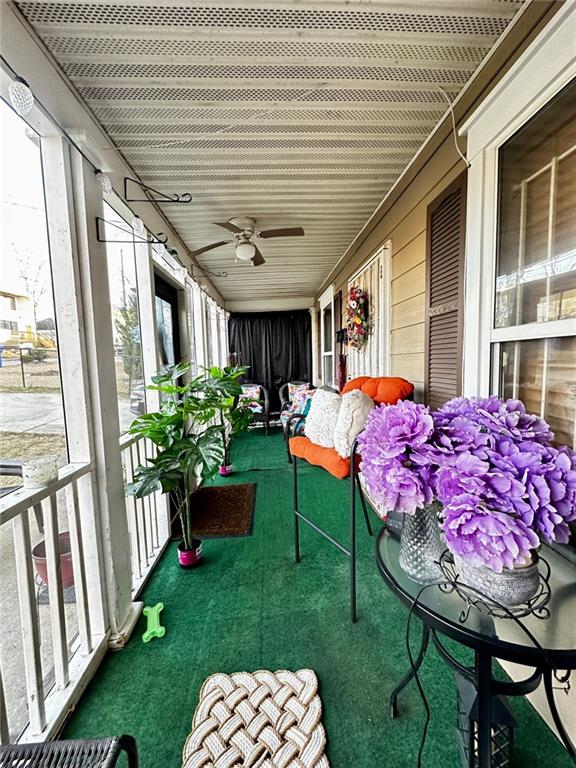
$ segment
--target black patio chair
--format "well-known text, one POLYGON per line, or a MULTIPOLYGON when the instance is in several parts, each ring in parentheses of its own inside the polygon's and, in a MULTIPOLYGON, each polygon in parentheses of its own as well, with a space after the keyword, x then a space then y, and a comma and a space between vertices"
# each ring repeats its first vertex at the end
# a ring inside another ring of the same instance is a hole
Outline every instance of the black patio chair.
POLYGON ((279 389, 280 408, 281 412, 285 410, 290 404, 289 391, 289 386, 292 385, 296 386, 303 385, 308 385, 312 390, 313 388, 308 381, 304 381, 296 380, 292 380, 282 384, 279 389))
POLYGON ((88 740, 66 740, 38 743, 9 745, 0 747, 0 768, 111 768, 116 765, 120 755, 124 752, 127 756, 128 768, 138 768, 138 759, 136 742, 132 736, 122 734, 122 736, 88 740))
POLYGON ((269 393, 266 387, 257 383, 249 382, 243 382, 241 386, 244 388, 253 387, 259 387, 260 392, 260 396, 257 401, 262 407, 262 411, 254 413, 253 423, 260 424, 264 426, 267 436, 269 433, 269 422, 270 414, 269 393))

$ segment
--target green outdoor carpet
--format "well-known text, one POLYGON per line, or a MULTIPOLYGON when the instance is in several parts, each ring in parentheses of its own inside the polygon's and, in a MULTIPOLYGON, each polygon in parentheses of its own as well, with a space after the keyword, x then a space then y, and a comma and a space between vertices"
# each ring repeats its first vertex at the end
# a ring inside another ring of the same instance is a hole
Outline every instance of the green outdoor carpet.
MULTIPOLYGON (((163 618, 167 636, 144 645, 140 639, 146 625, 142 618, 126 649, 108 655, 67 725, 65 738, 83 738, 128 733, 137 738, 142 768, 178 768, 203 680, 215 672, 312 668, 318 676, 328 742, 328 755, 332 768, 415 768, 425 711, 414 682, 401 694, 398 719, 389 720, 388 696, 408 666, 405 644, 407 610, 385 586, 375 566, 374 542, 359 519, 359 622, 353 626, 349 620, 348 560, 308 528, 301 533, 302 563, 295 565, 292 552, 291 470, 286 461, 280 432, 267 437, 256 431, 236 441, 232 459, 251 457, 261 472, 238 472, 228 478, 218 478, 217 483, 258 482, 253 537, 207 541, 204 546, 205 562, 196 570, 182 571, 176 563, 176 545, 171 545, 155 571, 142 597, 147 605, 164 602, 163 618)), ((420 675, 431 704, 432 716, 423 766, 457 768, 459 759, 454 736, 455 688, 451 674, 431 647, 420 675)), ((524 699, 511 701, 518 722, 514 766, 526 768, 567 768, 571 763, 557 739, 524 699)), ((301 508, 346 540, 348 486, 319 469, 301 466, 301 508)))

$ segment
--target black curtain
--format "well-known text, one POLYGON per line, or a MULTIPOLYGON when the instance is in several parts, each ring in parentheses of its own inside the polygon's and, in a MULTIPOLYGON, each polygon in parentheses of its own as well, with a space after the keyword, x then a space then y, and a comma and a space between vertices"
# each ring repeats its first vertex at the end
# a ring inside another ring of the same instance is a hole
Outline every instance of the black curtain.
POLYGON ((229 344, 230 352, 239 354, 239 364, 250 367, 246 379, 265 386, 270 392, 272 406, 278 406, 278 389, 283 383, 293 380, 310 381, 312 367, 311 348, 311 320, 308 310, 295 311, 254 313, 234 313, 229 316, 229 344))

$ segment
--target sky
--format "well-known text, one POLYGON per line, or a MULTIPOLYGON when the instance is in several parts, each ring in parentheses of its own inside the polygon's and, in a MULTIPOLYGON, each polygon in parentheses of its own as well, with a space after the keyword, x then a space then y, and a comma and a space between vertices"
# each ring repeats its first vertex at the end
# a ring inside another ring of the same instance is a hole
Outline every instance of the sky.
MULTIPOLYGON (((31 138, 37 134, 0 98, 0 290, 25 295, 29 292, 20 273, 25 271, 30 275, 29 280, 46 289, 38 299, 37 320, 54 316, 44 198, 40 148, 31 138)), ((121 305, 126 291, 122 287, 122 276, 125 281, 125 288, 135 284, 134 249, 130 244, 109 244, 107 248, 110 272, 110 288, 112 303, 116 308, 121 305)), ((105 215, 107 220, 117 222, 129 231, 130 227, 106 204, 105 215)), ((126 239, 125 234, 108 226, 106 235, 112 239, 126 239)))
POLYGON ((10 109, 4 101, 0 100, 0 290, 26 295, 26 283, 19 274, 24 270, 38 286, 47 286, 38 302, 37 316, 39 320, 54 316, 50 280, 46 224, 40 155, 39 148, 30 137, 33 133, 26 123, 10 109))

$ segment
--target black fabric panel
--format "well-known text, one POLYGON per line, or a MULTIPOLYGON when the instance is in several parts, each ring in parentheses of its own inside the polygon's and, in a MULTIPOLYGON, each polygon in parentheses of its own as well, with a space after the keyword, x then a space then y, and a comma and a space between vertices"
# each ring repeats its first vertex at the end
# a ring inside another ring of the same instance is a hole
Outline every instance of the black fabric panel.
POLYGON ((269 390, 271 399, 271 408, 279 405, 278 390, 284 382, 293 380, 310 381, 312 364, 311 355, 311 320, 308 310, 295 311, 254 313, 234 313, 229 316, 229 344, 230 352, 239 354, 239 364, 249 366, 247 381, 261 384, 269 390))

